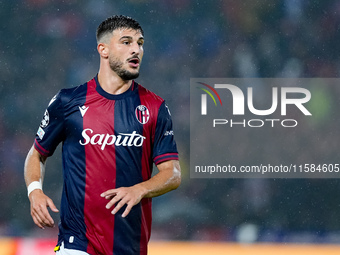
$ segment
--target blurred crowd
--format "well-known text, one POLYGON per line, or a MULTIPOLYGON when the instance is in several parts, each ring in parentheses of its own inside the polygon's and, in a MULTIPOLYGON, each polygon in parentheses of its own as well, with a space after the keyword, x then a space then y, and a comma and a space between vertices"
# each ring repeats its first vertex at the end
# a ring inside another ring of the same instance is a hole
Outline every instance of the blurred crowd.
MULTIPOLYGON (((314 1, 300 0, 205 0, 201 1, 185 0, 136 0, 122 1, 96 0, 13 0, 0 2, 0 206, 0 236, 55 236, 57 229, 40 231, 31 220, 23 172, 24 161, 48 102, 61 88, 77 86, 94 77, 98 69, 99 59, 96 51, 95 30, 101 21, 114 14, 124 14, 134 18, 140 22, 145 32, 145 53, 138 82, 166 99, 171 110, 183 173, 183 182, 178 190, 154 199, 153 239, 175 240, 215 240, 234 241, 241 240, 242 233, 256 233, 254 240, 263 241, 340 242, 340 202, 337 196, 340 190, 339 179, 189 179, 190 126, 189 119, 189 92, 190 78, 201 77, 277 78, 304 77, 335 78, 339 76, 340 64, 338 54, 340 50, 340 2, 335 0, 314 1)), ((336 114, 339 107, 339 88, 326 87, 315 92, 320 98, 320 105, 312 106, 318 114, 317 120, 299 141, 283 134, 282 149, 296 143, 297 148, 317 148, 307 155, 301 151, 293 151, 311 161, 319 155, 326 155, 332 159, 337 159, 337 150, 339 119, 336 114), (326 134, 322 140, 314 135, 314 130, 326 134)), ((58 205, 62 188, 60 148, 54 157, 48 160, 44 190, 58 205)), ((250 136, 243 144, 259 142, 250 136)))

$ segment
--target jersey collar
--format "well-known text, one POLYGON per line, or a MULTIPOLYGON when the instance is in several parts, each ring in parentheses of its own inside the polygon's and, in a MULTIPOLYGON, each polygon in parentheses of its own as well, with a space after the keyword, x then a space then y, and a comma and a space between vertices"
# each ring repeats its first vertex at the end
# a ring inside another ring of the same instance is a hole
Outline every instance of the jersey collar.
POLYGON ((125 98, 132 95, 133 94, 137 84, 133 79, 132 82, 132 83, 129 89, 126 91, 120 94, 115 95, 109 93, 104 90, 103 89, 100 84, 98 80, 98 74, 94 77, 96 84, 96 91, 102 96, 108 99, 113 100, 117 100, 125 98))

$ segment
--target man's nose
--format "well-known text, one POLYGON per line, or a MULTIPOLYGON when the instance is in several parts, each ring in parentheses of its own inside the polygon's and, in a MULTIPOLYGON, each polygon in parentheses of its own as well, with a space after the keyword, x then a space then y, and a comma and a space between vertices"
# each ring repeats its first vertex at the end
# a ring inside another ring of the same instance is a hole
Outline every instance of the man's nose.
POLYGON ((138 56, 141 52, 141 49, 139 44, 137 43, 133 43, 132 46, 131 50, 131 54, 133 55, 137 54, 138 56))

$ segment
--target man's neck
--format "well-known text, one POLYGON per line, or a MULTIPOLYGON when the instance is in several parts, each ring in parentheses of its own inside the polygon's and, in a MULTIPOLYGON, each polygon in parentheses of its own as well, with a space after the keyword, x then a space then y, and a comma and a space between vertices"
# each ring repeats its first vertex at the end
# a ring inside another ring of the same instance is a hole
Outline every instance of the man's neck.
POLYGON ((110 94, 116 95, 121 94, 128 90, 132 84, 132 80, 123 81, 117 74, 112 71, 111 70, 106 72, 100 69, 98 73, 98 81, 103 90, 110 94))

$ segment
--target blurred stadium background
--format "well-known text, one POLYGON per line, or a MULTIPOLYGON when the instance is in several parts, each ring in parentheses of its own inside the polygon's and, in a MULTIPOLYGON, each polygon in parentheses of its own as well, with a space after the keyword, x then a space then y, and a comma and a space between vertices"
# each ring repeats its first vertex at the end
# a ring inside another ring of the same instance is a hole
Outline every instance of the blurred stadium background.
MULTIPOLYGON (((60 88, 79 85, 92 78, 98 70, 99 59, 96 52, 95 29, 102 20, 113 14, 125 14, 133 17, 141 23, 145 32, 145 53, 139 82, 166 99, 172 112, 183 172, 183 183, 177 191, 154 199, 152 241, 150 245, 150 254, 164 254, 167 249, 175 254, 199 254, 208 246, 208 252, 215 254, 274 254, 308 254, 340 254, 340 203, 339 198, 340 184, 338 179, 214 179, 206 180, 189 178, 189 79, 195 77, 338 77, 340 70, 339 54, 340 50, 340 1, 334 0, 219 0, 204 1, 182 0, 140 0, 120 1, 98 0, 13 0, 0 2, 0 217, 0 255, 29 254, 50 254, 33 250, 53 247, 58 228, 41 230, 34 225, 30 215, 23 174, 23 164, 47 104, 60 88), (251 246, 238 245, 238 243, 258 243, 251 246), (264 246, 260 243, 271 243, 264 246)), ((59 205, 62 186, 60 149, 48 162, 43 190, 59 205)), ((322 132, 329 132, 322 124, 323 116, 329 116, 331 109, 339 109, 339 100, 333 92, 339 88, 328 88, 317 93, 324 102, 317 127, 322 132)), ((310 148, 323 142, 311 136, 306 144, 310 148)), ((286 144, 290 143, 289 137, 283 137, 286 144)), ((334 125, 340 124, 338 119, 333 118, 334 125)), ((243 141, 245 147, 252 140, 243 141)), ((340 138, 335 136, 332 141, 337 142, 340 138)), ((327 143, 320 148, 327 150, 327 143)), ((58 215, 53 215, 54 219, 58 221, 58 215)))

